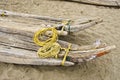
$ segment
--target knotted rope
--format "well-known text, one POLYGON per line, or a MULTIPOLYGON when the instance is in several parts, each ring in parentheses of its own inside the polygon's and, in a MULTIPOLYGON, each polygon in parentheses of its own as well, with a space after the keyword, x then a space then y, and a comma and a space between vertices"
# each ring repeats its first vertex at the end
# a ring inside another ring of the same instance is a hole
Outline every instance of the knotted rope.
MULTIPOLYGON (((57 30, 53 27, 49 28, 44 28, 36 32, 33 39, 36 44, 42 47, 40 48, 39 49, 37 53, 40 58, 47 58, 56 57, 56 59, 61 49, 63 49, 67 52, 65 54, 62 62, 61 65, 64 65, 65 61, 70 49, 71 45, 71 44, 67 47, 69 48, 62 48, 59 43, 57 43, 58 38, 58 34, 57 30), (42 36, 48 31, 52 31, 52 35, 48 38, 50 39, 48 39, 44 41, 43 41, 38 38, 42 38, 42 36)), ((64 25, 61 31, 62 32, 64 27, 65 27, 64 25)))

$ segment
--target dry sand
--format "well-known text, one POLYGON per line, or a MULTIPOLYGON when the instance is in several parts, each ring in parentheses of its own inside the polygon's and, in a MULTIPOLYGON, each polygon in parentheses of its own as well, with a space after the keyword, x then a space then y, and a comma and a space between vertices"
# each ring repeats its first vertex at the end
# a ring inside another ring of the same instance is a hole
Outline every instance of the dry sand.
POLYGON ((12 64, 0 63, 0 80, 120 80, 120 9, 111 8, 105 7, 97 7, 92 5, 88 5, 84 4, 76 3, 61 1, 57 1, 41 0, 0 0, 0 9, 5 9, 13 11, 20 12, 35 14, 48 16, 66 18, 75 19, 83 17, 101 17, 104 21, 104 22, 94 27, 81 32, 76 33, 75 35, 71 37, 67 37, 65 40, 82 45, 89 44, 93 42, 97 39, 101 39, 109 44, 115 44, 117 47, 117 49, 113 51, 109 54, 90 62, 83 64, 79 66, 69 67, 54 67, 38 66, 34 66, 16 65, 12 64), (3 5, 7 3, 5 2, 8 1, 7 4, 8 5, 3 5))

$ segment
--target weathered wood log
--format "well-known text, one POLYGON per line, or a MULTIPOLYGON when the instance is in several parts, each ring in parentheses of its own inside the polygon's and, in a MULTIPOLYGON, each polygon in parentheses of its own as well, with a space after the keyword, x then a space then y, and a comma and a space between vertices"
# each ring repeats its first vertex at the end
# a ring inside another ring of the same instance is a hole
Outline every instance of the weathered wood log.
MULTIPOLYGON (((1 32, 5 32, 13 34, 16 34, 28 36, 33 36, 35 32, 41 29, 46 28, 39 25, 31 25, 28 23, 20 23, 12 21, 4 20, 5 19, 0 19, 0 30, 1 32)), ((67 32, 65 31, 64 30, 61 34, 61 31, 58 31, 58 34, 61 35, 67 35, 67 32)), ((46 35, 51 33, 53 32, 49 31, 45 33, 47 34, 46 35)))
MULTIPOLYGON (((69 27, 68 25, 64 27, 66 28, 64 29, 65 31, 74 32, 83 30, 93 26, 97 24, 102 22, 102 19, 98 18, 86 18, 84 19, 79 19, 72 21, 72 24, 71 22, 69 27)), ((5 10, 0 10, 0 14, 3 15, 4 14, 6 16, 15 16, 17 19, 17 17, 30 18, 36 18, 40 20, 53 20, 57 22, 57 21, 61 21, 60 22, 68 20, 69 19, 58 19, 56 18, 44 17, 45 16, 41 17, 37 15, 34 15, 21 13, 13 12, 5 10)), ((58 29, 61 29, 62 26, 64 26, 60 24, 55 26, 57 30, 58 29)), ((65 33, 67 34, 67 32, 62 32, 65 33)))
MULTIPOLYGON (((37 65, 61 65, 62 60, 52 59, 53 58, 49 59, 51 58, 47 59, 42 59, 37 56, 35 51, 31 51, 18 48, 8 47, 9 46, 0 45, 0 61, 9 63, 22 64, 37 65)), ((99 54, 100 56, 102 52, 102 56, 103 55, 107 53, 111 51, 110 50, 115 48, 115 46, 110 46, 103 48, 94 50, 93 52, 89 51, 91 52, 88 51, 86 54, 83 50, 83 54, 81 50, 81 53, 78 53, 74 54, 70 52, 68 56, 67 55, 68 61, 65 62, 65 66, 70 66, 75 64, 74 63, 75 63, 79 63, 88 61, 95 58, 99 57, 99 54), (71 62, 69 62, 70 60, 71 62), (73 64, 72 62, 73 62, 74 62, 73 64)), ((65 55, 61 53, 62 54, 57 55, 60 57, 62 57, 65 55)))
POLYGON ((64 1, 77 2, 87 4, 95 5, 102 6, 115 7, 120 7, 120 0, 64 0, 64 1))
MULTIPOLYGON (((22 23, 13 21, 8 19, 0 18, 1 31, 5 31, 4 32, 6 31, 11 33, 15 32, 13 33, 21 33, 19 34, 24 35, 31 36, 32 35, 32 31, 35 32, 38 30, 42 29, 43 28, 47 28, 47 25, 46 27, 44 26, 39 25, 35 25, 27 23, 22 23), (16 31, 12 31, 15 29, 16 29, 16 31), (5 30, 8 29, 10 30, 5 30), (28 28, 30 29, 27 29, 28 28)), ((81 19, 80 21, 78 20, 75 21, 76 23, 75 22, 73 27, 73 25, 69 26, 71 27, 65 26, 65 31, 58 30, 58 34, 60 35, 64 35, 64 36, 68 35, 68 32, 74 32, 81 31, 97 24, 102 22, 103 21, 99 18, 92 18, 88 19, 83 19, 83 22, 81 19), (77 25, 75 24, 77 23, 77 25)), ((46 34, 47 35, 48 34, 52 34, 52 32, 51 31, 47 31, 46 34)), ((58 24, 57 29, 58 29, 63 26, 59 25, 58 24)))
MULTIPOLYGON (((0 45, 0 61, 2 62, 11 63, 18 64, 33 65, 40 65, 55 66, 60 66, 62 61, 63 60, 50 58, 48 59, 41 59, 37 56, 35 51, 31 51, 17 48, 10 47, 2 45, 0 45)), ((74 63, 67 61, 66 61, 64 65, 65 66, 70 66, 74 65, 74 63)))
POLYGON ((74 25, 72 25, 69 27, 65 27, 65 31, 75 32, 84 30, 85 29, 89 28, 93 26, 102 22, 103 20, 99 18, 88 18, 90 19, 77 20, 75 21, 74 25), (77 24, 76 25, 76 23, 77 23, 77 24))
MULTIPOLYGON (((104 55, 108 53, 112 50, 116 48, 116 46, 114 45, 112 46, 108 46, 101 48, 92 50, 78 51, 70 51, 67 57, 68 60, 75 63, 79 63, 89 61, 96 58, 104 55)), ((59 52, 62 54, 59 54, 59 57, 64 57, 65 52, 59 52)))
POLYGON ((0 8, 0 14, 2 15, 3 14, 5 16, 14 16, 23 17, 24 19, 24 17, 28 18, 32 18, 36 19, 45 20, 58 21, 60 22, 65 19, 59 18, 55 18, 47 16, 42 16, 38 15, 40 16, 36 15, 29 14, 21 13, 13 12, 5 10, 1 10, 0 8))
MULTIPOLYGON (((8 45, 9 46, 21 48, 29 50, 37 51, 39 49, 39 45, 38 47, 33 41, 32 36, 31 37, 19 35, 18 34, 14 34, 8 33, 0 32, 0 44, 4 45, 8 45)), ((80 46, 76 44, 73 44, 72 42, 71 50, 74 51, 83 50, 87 50, 92 49, 105 47, 105 44, 103 43, 98 44, 100 45, 93 44, 84 46, 80 46)), ((65 41, 59 40, 58 41, 58 42, 62 47, 67 48, 70 43, 65 41)))

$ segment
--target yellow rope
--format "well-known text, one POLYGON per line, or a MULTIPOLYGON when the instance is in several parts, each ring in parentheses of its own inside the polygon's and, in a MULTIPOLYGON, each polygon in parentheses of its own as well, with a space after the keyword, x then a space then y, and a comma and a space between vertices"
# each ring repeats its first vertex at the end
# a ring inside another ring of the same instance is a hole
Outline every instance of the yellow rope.
POLYGON ((68 54, 71 47, 71 45, 70 43, 67 49, 65 48, 63 48, 66 52, 64 56, 63 60, 61 64, 62 65, 64 66, 65 61, 68 54))
MULTIPOLYGON (((40 47, 37 53, 40 58, 45 58, 56 57, 57 59, 57 56, 60 51, 60 49, 64 49, 62 48, 61 47, 57 42, 58 36, 57 30, 54 28, 45 28, 36 32, 33 39, 34 41, 37 45, 41 46, 41 49, 40 47), (39 38, 42 37, 43 34, 44 36, 47 31, 52 31, 52 33, 51 38, 50 38, 45 41, 40 40, 39 38)), ((69 52, 70 48, 71 45, 69 45, 68 49, 64 48, 65 52, 66 51, 65 55, 61 64, 64 65, 66 58, 69 52)), ((63 32, 63 27, 62 30, 63 32)))
POLYGON ((46 44, 51 43, 51 44, 57 41, 58 35, 57 30, 54 28, 44 28, 40 30, 35 33, 34 37, 34 41, 37 45, 42 46, 44 46, 46 44), (44 33, 48 31, 52 31, 53 32, 52 37, 45 41, 41 41, 39 40, 39 36, 40 36, 44 33))
POLYGON ((0 15, 0 16, 4 17, 5 16, 5 12, 2 12, 0 15))
POLYGON ((57 55, 60 51, 60 45, 57 43, 52 43, 54 44, 49 45, 51 44, 48 44, 44 46, 41 48, 40 47, 37 53, 38 54, 40 58, 47 58, 52 57, 56 57, 57 55))

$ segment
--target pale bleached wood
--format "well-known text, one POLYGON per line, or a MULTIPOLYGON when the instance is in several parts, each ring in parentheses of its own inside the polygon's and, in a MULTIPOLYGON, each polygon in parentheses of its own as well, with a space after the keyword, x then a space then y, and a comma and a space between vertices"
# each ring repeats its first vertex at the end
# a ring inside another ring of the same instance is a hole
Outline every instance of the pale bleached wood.
MULTIPOLYGON (((74 32, 81 31, 94 26, 102 22, 103 22, 103 20, 99 18, 90 18, 86 19, 83 19, 83 21, 75 21, 78 23, 72 26, 71 24, 70 28, 70 32, 74 32), (83 23, 82 24, 82 22, 83 22, 83 23)), ((68 27, 65 27, 65 30, 68 31, 69 31, 68 27)))
POLYGON ((0 8, 0 14, 4 14, 6 16, 16 16, 21 17, 25 18, 23 17, 29 18, 33 18, 43 20, 45 20, 58 21, 60 22, 65 19, 60 18, 56 18, 47 16, 43 16, 30 14, 20 13, 9 11, 5 10, 1 10, 0 8))
MULTIPOLYGON (((36 45, 33 41, 33 38, 31 37, 23 36, 16 34, 12 34, 8 33, 10 34, 6 33, 0 32, 0 44, 7 45, 9 46, 21 48, 29 50, 37 51, 40 47, 36 45)), ((88 50, 92 49, 105 47, 105 44, 104 43, 100 43, 97 45, 98 44, 94 44, 88 45, 80 46, 76 44, 73 44, 72 42, 71 50, 71 51, 75 51, 88 50)), ((71 43, 65 41, 59 40, 58 39, 58 43, 62 46, 60 47, 67 48, 70 43, 71 45, 71 43)))
MULTIPOLYGON (((4 60, 4 61, 0 59, 0 61, 11 63, 22 64, 28 64, 30 63, 26 60, 31 60, 30 62, 31 62, 35 60, 35 61, 39 60, 37 61, 41 60, 40 63, 37 64, 31 63, 31 65, 54 65, 54 64, 53 62, 48 64, 49 63, 43 61, 46 60, 44 61, 49 60, 53 60, 51 59, 40 59, 37 55, 35 51, 32 51, 23 49, 10 47, 8 46, 0 45, 0 56, 2 56, 6 57, 6 60, 4 60), (11 58, 16 59, 18 59, 18 62, 14 61, 12 61, 8 62, 7 59, 8 59, 10 58, 12 60, 11 58), (19 62, 19 58, 20 60, 22 59, 26 62, 28 63, 24 63, 25 62, 20 63, 19 62)), ((70 51, 68 55, 70 61, 80 63, 78 62, 83 62, 89 60, 94 56, 95 56, 93 59, 98 57, 96 55, 100 53, 100 52, 104 52, 105 54, 109 52, 113 49, 117 47, 115 46, 108 46, 103 48, 98 49, 83 51, 78 52, 74 53, 73 53, 70 51)), ((58 54, 59 57, 63 57, 64 55, 64 53, 62 53, 58 54)), ((55 64, 56 65, 58 65, 59 64, 60 66, 60 62, 55 64)), ((55 62, 55 61, 53 58, 54 62, 55 62)))
MULTIPOLYGON (((2 47, 0 51, 1 53, 1 55, 0 55, 2 59, 1 61, 10 63, 26 64, 37 65, 37 64, 40 65, 54 65, 54 63, 51 62, 52 60, 50 62, 51 64, 47 64, 49 63, 49 61, 45 63, 45 61, 49 59, 39 59, 38 56, 37 57, 35 53, 33 57, 33 54, 26 54, 31 52, 27 52, 29 51, 33 52, 33 53, 37 51, 39 47, 38 46, 34 44, 33 39, 34 33, 38 30, 44 29, 43 28, 43 27, 32 25, 28 23, 23 23, 14 21, 10 20, 12 21, 6 21, 8 20, 1 19, 0 22, 0 45, 3 46, 7 46, 7 49, 6 47, 2 47), (15 59, 19 61, 16 62, 12 61, 13 62, 9 61, 11 58, 11 60, 15 59), (5 61, 3 60, 3 56, 4 57, 8 59, 8 62, 7 60, 5 61), (23 54, 20 53, 22 52, 23 54), (22 61, 20 60, 23 59, 22 61), (39 62, 41 63, 36 63, 39 62), (11 54, 12 52, 12 56, 11 54), (8 56, 9 54, 9 58, 8 56), (26 63, 27 62, 29 63, 26 63), (43 61, 43 64, 42 63, 43 61)), ((75 55, 78 54, 79 54, 83 56, 83 58, 80 57, 79 59, 83 59, 84 57, 84 60, 87 56, 88 55, 92 55, 94 54, 89 54, 94 52, 96 51, 101 48, 101 49, 105 47, 107 47, 102 44, 101 44, 97 47, 99 49, 95 49, 95 51, 91 52, 93 51, 90 50, 96 48, 96 45, 89 45, 80 47, 79 45, 74 44, 73 43, 71 47, 70 51, 71 50, 68 55, 69 56, 74 59, 77 60, 79 56, 75 55), (82 53, 86 53, 87 55, 83 55, 82 53)), ((79 22, 76 24, 80 23, 79 26, 72 29, 72 25, 71 28, 71 30, 77 31, 74 29, 77 28, 77 30, 83 29, 82 30, 92 26, 93 25, 97 24, 98 23, 102 21, 98 19, 99 20, 94 20, 92 21, 86 20, 82 22, 77 21, 79 22)), ((58 44, 59 42, 61 46, 67 48, 70 43, 65 41, 58 40, 58 44)), ((55 65, 59 65, 61 64, 59 60, 58 62, 56 62, 55 61, 55 65)), ((59 55, 63 55, 66 53, 62 53, 61 54, 62 50, 58 56, 61 57, 64 57, 59 55)), ((75 62, 77 61, 72 60, 71 61, 75 62)), ((71 62, 72 64, 69 65, 73 65, 73 63, 71 62)), ((48 32, 47 34, 49 34, 48 32)), ((78 62, 80 62, 79 60, 78 62)))
MULTIPOLYGON (((55 66, 60 66, 62 61, 63 60, 57 59, 51 59, 53 58, 46 59, 42 59, 37 56, 35 51, 31 51, 17 48, 10 47, 6 46, 0 45, 0 61, 2 62, 11 63, 18 64, 33 65, 40 65, 55 66)), ((74 63, 67 61, 66 60, 64 66, 70 66, 74 65, 74 63)))
MULTIPOLYGON (((7 21, 3 19, 0 21, 0 30, 1 32, 5 32, 14 34, 18 34, 28 36, 33 36, 35 32, 44 28, 46 28, 39 25, 32 25, 25 23, 20 23, 12 21, 7 21)), ((58 31, 58 34, 61 35, 66 35, 69 34, 65 31, 60 32, 62 31, 58 31)), ((49 31, 45 33, 47 34, 45 35, 50 34, 53 32, 49 31)))
MULTIPOLYGON (((112 50, 116 48, 116 46, 114 45, 112 46, 107 46, 103 48, 96 49, 92 50, 80 51, 70 51, 67 57, 69 60, 70 61, 75 63, 79 63, 89 61, 96 58, 104 55, 108 53, 112 50)), ((60 55, 59 53, 59 57, 64 57, 65 52, 62 53, 62 51, 60 55)))
MULTIPOLYGON (((67 34, 67 32, 64 32, 67 31, 71 32, 75 32, 83 30, 93 26, 97 24, 102 22, 103 21, 99 18, 93 19, 89 18, 91 19, 87 18, 89 19, 85 18, 85 20, 83 17, 83 20, 82 18, 80 22, 79 19, 73 21, 73 23, 70 23, 70 28, 69 26, 65 26, 65 30, 62 34, 60 34, 61 35, 63 34, 64 35, 67 34), (77 23, 77 24, 76 25, 76 23, 77 23), (63 33, 64 33, 66 33, 64 34, 63 33)), ((34 18, 35 17, 36 19, 37 15, 34 16, 30 14, 19 13, 5 10, 0 10, 0 14, 4 14, 2 13, 5 12, 4 15, 11 16, 9 15, 14 16, 17 18, 19 16, 24 18, 25 17, 29 18, 30 17, 34 18)), ((55 26, 58 30, 61 26, 64 26, 60 24, 55 26)), ((69 19, 63 19, 61 20, 59 21, 61 22, 69 19)), ((49 20, 49 18, 44 18, 47 20, 49 20)), ((54 20, 52 17, 51 20, 54 20)), ((39 19, 39 16, 38 17, 39 19)), ((59 19, 58 18, 58 20, 59 20, 59 19)), ((56 21, 57 21, 57 20, 56 19, 56 21)), ((60 32, 60 31, 59 30, 59 32, 60 32)))
POLYGON ((116 7, 120 7, 120 0, 65 0, 65 1, 78 2, 86 4, 96 5, 101 6, 116 7))
MULTIPOLYGON (((0 34, 0 44, 7 45, 9 46, 22 48, 35 51, 39 50, 37 49, 41 47, 38 46, 34 43, 32 38, 31 37, 27 37, 19 35, 13 34, 15 35, 11 34, 7 34, 2 32, 0 32, 1 36, 0 34)), ((76 50, 89 49, 91 47, 96 47, 94 45, 92 46, 88 46, 84 47, 86 46, 80 47, 80 46, 76 44, 72 44, 71 49, 72 50, 76 50)), ((59 40, 58 41, 58 42, 62 47, 67 48, 70 43, 65 41, 59 40)))
MULTIPOLYGON (((27 59, 23 58, 22 60, 22 58, 18 58, 10 56, 6 56, 0 55, 0 61, 2 62, 9 63, 18 64, 31 65, 36 65, 49 66, 61 66, 61 64, 62 60, 54 59, 27 59)), ((74 63, 66 61, 64 65, 65 66, 73 66, 74 64, 74 63)), ((4 52, 4 54, 5 54, 5 53, 4 52)))
MULTIPOLYGON (((39 25, 34 25, 27 23, 21 23, 13 21, 8 19, 8 20, 1 18, 0 19, 0 24, 1 28, 0 31, 10 33, 24 35, 29 36, 33 36, 35 32, 44 28, 45 28, 47 27, 43 27, 39 25)), ((66 26, 65 27, 65 31, 58 30, 58 35, 63 35, 64 36, 68 35, 68 32, 72 32, 81 31, 85 29, 89 28, 97 24, 102 22, 103 21, 99 18, 92 18, 88 19, 83 19, 83 21, 81 20, 76 20, 76 22, 74 26, 71 25, 70 27, 66 26), (78 25, 76 25, 77 22, 78 25)), ((46 35, 51 34, 53 33, 51 31, 47 31, 46 34, 46 35)), ((60 27, 59 24, 58 27, 60 27)))
MULTIPOLYGON (((111 49, 111 45, 110 48, 106 47, 107 46, 101 43, 98 45, 93 44, 91 45, 81 46, 74 44, 72 44, 72 46, 68 55, 69 56, 71 61, 75 62, 79 61, 78 62, 80 61, 81 63, 81 59, 83 61, 82 59, 84 58, 85 59, 86 57, 90 57, 89 58, 96 53, 96 54, 102 51, 108 51, 108 48, 110 51, 113 47, 114 49, 114 45, 111 49)), ((0 38, 0 44, 2 45, 6 45, 8 48, 13 47, 16 49, 22 49, 20 50, 25 49, 31 51, 37 51, 39 47, 37 46, 31 41, 32 39, 27 37, 23 37, 26 41, 24 41, 23 42, 22 37, 21 35, 17 35, 17 36, 12 34, 8 34, 6 33, 0 32, 1 35, 0 36, 1 40, 0 38), (28 42, 27 42, 27 38, 31 40, 28 40, 28 42)), ((66 47, 67 48, 70 43, 68 42, 62 41, 60 40, 58 41, 62 47, 66 47)), ((27 55, 27 52, 18 51, 18 52, 22 52, 23 53, 22 58, 24 55, 24 58, 31 57, 33 58, 34 56, 29 53, 27 55)), ((64 51, 61 51, 59 55, 59 57, 63 58, 63 57, 65 53, 64 51)), ((9 50, 1 49, 1 53, 3 51, 7 51, 9 50)), ((14 52, 14 50, 11 51, 11 52, 12 54, 12 52, 16 54, 18 53, 14 52)), ((21 57, 19 54, 18 57, 21 57)), ((35 58, 39 58, 37 57, 35 56, 35 58)), ((7 53, 6 55, 8 55, 7 53)))
MULTIPOLYGON (((36 45, 33 41, 33 38, 32 37, 17 35, 19 34, 13 34, 0 32, 0 44, 7 45, 9 46, 23 48, 29 50, 37 51, 39 49, 37 48, 41 48, 40 47, 36 45)), ((59 42, 62 47, 66 47, 67 48, 70 43, 65 41, 59 40, 58 39, 58 44, 59 42)), ((72 44, 72 50, 75 50, 79 48, 79 45, 75 44, 72 44)))
MULTIPOLYGON (((4 42, 1 44, 8 45, 15 47, 19 47, 31 50, 37 50, 38 48, 38 46, 35 46, 35 43, 34 45, 33 40, 34 32, 40 29, 41 29, 43 28, 39 26, 35 26, 33 25, 29 26, 29 24, 19 23, 12 21, 8 21, 3 19, 2 18, 0 22, 0 26, 1 36, 0 34, 1 38, 1 42, 4 42)), ((69 43, 64 41, 58 40, 58 42, 64 47, 68 47, 66 46, 70 44, 69 43)), ((74 44, 72 44, 72 50, 78 50, 78 49, 80 50, 79 46, 74 44)))
MULTIPOLYGON (((71 59, 74 59, 70 61, 76 62, 77 59, 79 59, 78 62, 83 58, 85 59, 86 57, 90 57, 89 58, 93 55, 98 53, 102 51, 106 51, 107 52, 112 49, 116 47, 114 46, 108 46, 104 45, 104 42, 103 44, 101 43, 98 45, 93 44, 91 45, 81 46, 74 44, 72 44, 72 46, 68 55, 71 59)), ((31 43, 20 40, 22 39, 17 39, 17 37, 13 35, 8 34, 0 37, 1 38, 0 40, 0 44, 5 45, 9 47, 14 47, 15 49, 15 47, 19 49, 19 48, 24 49, 31 51, 36 51, 41 47, 36 46, 33 42, 31 43), (3 41, 3 37, 7 39, 5 39, 3 41)), ((58 41, 62 47, 66 47, 67 48, 70 43, 63 41, 60 40, 58 41)), ((59 55, 59 57, 63 58, 63 57, 65 53, 64 51, 61 51, 59 55)), ((21 50, 20 52, 22 52, 25 57, 26 54, 26 57, 30 57, 32 55, 28 56, 30 55, 26 53, 28 52, 24 52, 24 54, 21 50)), ((3 34, 5 33, 0 33, 3 34)), ((32 57, 34 57, 33 55, 32 57)))
MULTIPOLYGON (((37 47, 33 42, 21 41, 23 40, 19 39, 19 34, 16 38, 16 36, 12 34, 8 34, 6 33, 0 32, 1 33, 0 38, 1 38, 0 40, 0 44, 2 45, 6 45, 8 49, 9 50, 3 49, 1 49, 1 52, 8 51, 10 52, 11 49, 8 48, 14 47, 16 49, 20 49, 22 50, 17 52, 21 52, 23 53, 23 55, 29 58, 30 56, 30 55, 26 53, 28 52, 22 52, 24 50, 22 49, 26 50, 24 49, 31 51, 37 51, 39 47, 37 47)), ((96 45, 81 46, 74 44, 73 43, 70 51, 68 55, 68 56, 73 59, 71 61, 75 62, 78 61, 78 62, 84 58, 85 59, 86 57, 90 57, 89 58, 94 54, 103 51, 108 51, 107 49, 111 50, 112 48, 116 48, 114 46, 111 48, 112 47, 108 48, 109 46, 108 46, 106 50, 106 46, 107 45, 102 44, 99 44, 99 47, 97 44, 97 48, 96 50, 96 45), (72 50, 74 51, 71 51, 72 50), (87 55, 84 55, 85 54, 87 55)), ((67 47, 70 43, 63 41, 58 40, 60 41, 58 41, 62 46, 67 47)), ((61 51, 59 55, 59 57, 63 57, 65 53, 66 52, 61 51)), ((16 52, 15 53, 13 49, 11 52, 12 53, 18 54, 16 52)), ((31 55, 32 58, 35 56, 31 55)), ((21 39, 23 37, 21 36, 20 36, 21 39)), ((8 55, 6 52, 5 55, 8 55)), ((21 57, 20 55, 17 56, 21 57)), ((30 37, 29 39, 31 40, 30 37)))

